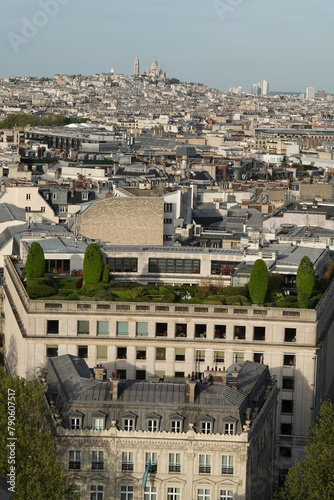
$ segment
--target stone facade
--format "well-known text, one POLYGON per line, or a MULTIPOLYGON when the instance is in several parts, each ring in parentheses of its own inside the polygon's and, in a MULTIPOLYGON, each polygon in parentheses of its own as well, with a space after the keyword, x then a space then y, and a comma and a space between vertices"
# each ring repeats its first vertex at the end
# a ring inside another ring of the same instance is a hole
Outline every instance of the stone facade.
POLYGON ((130 198, 109 198, 93 205, 82 214, 80 223, 81 229, 81 234, 85 237, 90 239, 99 240, 116 245, 163 245, 164 200, 159 198, 130 198))

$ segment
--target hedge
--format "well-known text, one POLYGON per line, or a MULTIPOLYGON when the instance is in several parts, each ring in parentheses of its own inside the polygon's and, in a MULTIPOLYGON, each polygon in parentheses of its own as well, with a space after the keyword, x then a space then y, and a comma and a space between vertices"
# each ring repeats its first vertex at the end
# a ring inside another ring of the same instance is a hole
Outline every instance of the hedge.
POLYGON ((251 274, 249 284, 249 294, 251 299, 253 303, 258 304, 263 304, 267 293, 269 277, 267 267, 265 263, 261 258, 255 261, 251 274))

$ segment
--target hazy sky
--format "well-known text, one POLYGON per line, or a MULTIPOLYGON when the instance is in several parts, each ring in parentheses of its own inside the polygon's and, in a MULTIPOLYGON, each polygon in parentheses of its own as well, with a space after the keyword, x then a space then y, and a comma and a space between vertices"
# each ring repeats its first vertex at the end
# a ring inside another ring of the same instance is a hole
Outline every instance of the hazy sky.
POLYGON ((242 86, 249 92, 253 83, 267 79, 270 84, 270 90, 293 91, 304 91, 308 85, 334 93, 334 85, 332 55, 334 47, 334 31, 333 26, 334 0, 107 0, 3 0, 0 23, 1 57, 0 78, 11 76, 51 76, 57 73, 90 74, 109 71, 113 65, 117 73, 132 74, 134 58, 138 53, 142 72, 151 62, 154 55, 167 75, 185 81, 201 82, 212 87, 227 91, 230 86, 242 86))

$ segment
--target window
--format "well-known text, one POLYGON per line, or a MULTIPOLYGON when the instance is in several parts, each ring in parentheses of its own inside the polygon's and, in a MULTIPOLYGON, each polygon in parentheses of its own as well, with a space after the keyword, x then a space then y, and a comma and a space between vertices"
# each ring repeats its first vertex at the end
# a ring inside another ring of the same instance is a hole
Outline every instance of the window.
POLYGON ((172 212, 172 203, 164 203, 164 212, 172 212))
POLYGON ((187 324, 179 324, 179 323, 175 325, 175 337, 177 338, 181 337, 183 338, 187 337, 187 324))
POLYGON ((155 377, 160 379, 164 379, 165 373, 165 371, 163 370, 156 370, 155 373, 155 377))
POLYGON ((231 490, 220 490, 220 495, 219 500, 233 500, 233 491, 231 490))
POLYGON ((58 345, 47 345, 46 348, 46 356, 49 357, 54 357, 58 356, 58 345))
POLYGON ((215 260, 211 261, 211 274, 226 275, 231 275, 232 272, 235 267, 235 264, 231 262, 232 263, 230 263, 226 261, 213 261, 215 260))
POLYGON ((195 324, 195 338, 206 338, 206 331, 207 325, 205 324, 195 324))
POLYGON ((104 430, 105 417, 94 417, 93 420, 93 430, 104 430))
POLYGON ((75 484, 75 485, 74 493, 78 496, 75 497, 79 500, 81 499, 81 486, 77 484, 75 484))
POLYGON ((284 341, 287 342, 296 342, 296 328, 285 328, 284 341))
POLYGON ((233 355, 233 363, 237 363, 245 361, 244 360, 244 352, 234 352, 233 355))
POLYGON ((153 258, 149 258, 149 273, 158 274, 172 273, 173 274, 200 274, 200 259, 175 259, 153 258))
POLYGON ((122 472, 130 471, 134 471, 134 467, 133 452, 125 451, 127 452, 122 452, 122 472))
POLYGON ((180 419, 176 419, 171 421, 171 432, 180 433, 182 432, 182 425, 183 421, 180 419))
POLYGON ((157 500, 157 488, 153 486, 148 486, 150 487, 146 487, 144 491, 144 500, 157 500))
POLYGON ((215 325, 214 330, 214 338, 217 339, 226 339, 226 325, 215 325))
POLYGON ((55 200, 56 200, 57 196, 57 193, 52 193, 52 199, 55 200))
POLYGON ((222 472, 221 470, 222 475, 233 475, 234 471, 234 456, 224 455, 222 457, 222 472))
POLYGON ((166 337, 167 335, 167 323, 156 323, 156 337, 160 337, 161 336, 166 337))
POLYGON ((118 321, 120 322, 117 322, 116 330, 117 332, 117 336, 127 336, 128 334, 128 322, 124 322, 118 321))
POLYGON ((104 488, 102 485, 91 485, 90 490, 90 500, 103 500, 104 496, 103 494, 104 488))
POLYGON ((202 420, 200 423, 200 432, 204 434, 208 434, 212 433, 213 424, 213 420, 202 420))
POLYGON ((117 350, 117 359, 127 359, 127 348, 125 347, 118 347, 117 350))
POLYGON ((281 412, 284 413, 292 414, 293 412, 293 401, 291 400, 282 399, 281 412))
POLYGON ((181 489, 178 487, 168 487, 167 490, 167 500, 181 500, 181 489))
POLYGON ((71 418, 70 419, 70 426, 71 430, 77 430, 81 429, 81 423, 82 419, 79 417, 73 417, 71 418))
POLYGON ((138 268, 138 259, 136 258, 107 258, 107 259, 106 263, 109 265, 109 269, 110 273, 128 273, 137 272, 138 268))
POLYGON ((200 454, 199 457, 199 474, 211 474, 211 455, 200 454))
POLYGON ((45 207, 41 207, 40 211, 41 209, 41 212, 45 212, 45 207))
POLYGON ((246 334, 246 327, 244 326, 234 326, 234 340, 245 340, 246 334))
POLYGON ((30 200, 31 198, 31 194, 27 193, 26 196, 26 200, 30 200))
POLYGON ((135 430, 135 419, 133 418, 124 418, 123 423, 123 430, 130 431, 135 430))
POLYGON ((59 320, 47 320, 47 334, 58 334, 59 332, 59 320))
POLYGON ((166 358, 166 348, 156 348, 156 360, 165 360, 166 358))
POLYGON ((224 351, 214 351, 214 363, 223 363, 224 361, 224 351))
POLYGON ((185 348, 176 348, 175 351, 175 361, 185 361, 185 348))
POLYGON ((286 446, 283 446, 279 448, 279 457, 282 458, 291 458, 292 456, 292 450, 291 448, 286 446))
POLYGON ((97 346, 97 359, 100 360, 100 359, 107 360, 108 358, 108 346, 101 345, 103 346, 97 346))
POLYGON ((77 323, 77 334, 80 335, 85 334, 89 334, 89 321, 85 320, 78 320, 77 323))
POLYGON ((205 358, 205 351, 203 350, 195 350, 195 361, 198 362, 204 362, 205 358))
POLYGON ((295 364, 295 355, 285 354, 283 358, 283 365, 286 366, 294 366, 295 364))
POLYGON ((107 321, 97 321, 97 335, 100 336, 105 336, 109 335, 109 322, 107 321))
POLYGON ((156 473, 157 471, 157 453, 155 452, 146 452, 145 455, 145 470, 149 462, 151 462, 150 465, 149 472, 152 473, 156 473))
POLYGON ((281 423, 281 434, 284 435, 291 435, 292 433, 292 424, 290 423, 281 423))
POLYGON ((148 322, 137 322, 136 325, 136 336, 148 336, 148 322))
POLYGON ((82 192, 82 201, 87 201, 88 199, 88 192, 82 192))
POLYGON ((290 391, 294 390, 294 377, 291 377, 283 376, 282 385, 282 389, 284 390, 288 390, 290 391))
POLYGON ((255 363, 259 363, 263 364, 263 357, 264 353, 262 352, 258 352, 253 354, 253 360, 255 363))
POLYGON ((168 472, 171 473, 180 473, 181 471, 181 454, 179 453, 169 453, 169 463, 168 472))
POLYGON ((255 326, 254 329, 253 336, 253 340, 260 341, 265 341, 265 327, 261 327, 255 326))
POLYGON ((31 207, 27 206, 25 208, 26 213, 27 212, 31 211, 31 207))
POLYGON ((234 431, 235 426, 234 423, 230 423, 226 422, 224 424, 224 434, 227 435, 234 435, 235 432, 234 431))
POLYGON ((67 211, 67 207, 65 206, 60 206, 59 208, 59 212, 62 213, 66 213, 67 211))
POLYGON ((164 224, 172 224, 172 219, 166 218, 164 220, 164 224))
POLYGON ((175 371, 174 376, 176 378, 184 378, 184 372, 182 371, 175 371))
POLYGON ((81 468, 81 452, 77 450, 70 450, 69 453, 69 470, 80 470, 81 468))
POLYGON ((103 470, 104 468, 104 460, 103 451, 92 451, 92 470, 103 470))
POLYGON ((136 380, 145 380, 146 378, 146 370, 136 370, 136 380))
POLYGON ((159 419, 148 419, 147 424, 147 430, 151 432, 155 432, 159 430, 159 419))
POLYGON ((146 360, 146 347, 137 347, 136 350, 136 359, 141 360, 146 360))
POLYGON ((117 369, 116 375, 117 373, 117 378, 120 380, 126 380, 127 376, 127 370, 123 369, 117 369))
POLYGON ((210 500, 211 496, 210 493, 210 489, 206 489, 200 488, 197 491, 197 500, 210 500))
POLYGON ((88 346, 86 345, 79 345, 78 348, 78 356, 84 359, 88 358, 88 346))
POLYGON ((120 496, 120 500, 134 500, 134 490, 133 486, 121 485, 120 496))

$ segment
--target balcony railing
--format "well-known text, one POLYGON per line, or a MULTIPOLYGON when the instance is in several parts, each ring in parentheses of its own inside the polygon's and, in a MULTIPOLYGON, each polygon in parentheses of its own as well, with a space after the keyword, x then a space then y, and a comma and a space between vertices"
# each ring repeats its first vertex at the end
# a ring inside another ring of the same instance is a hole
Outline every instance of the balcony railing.
POLYGON ((181 464, 169 464, 169 473, 180 473, 181 471, 181 464))
POLYGON ((233 466, 222 466, 222 475, 233 475, 234 470, 233 466))
POLYGON ((81 462, 77 461, 69 461, 69 470, 80 470, 81 468, 81 462))
POLYGON ((134 464, 132 463, 126 462, 128 463, 122 463, 122 472, 127 472, 125 471, 131 472, 129 471, 134 471, 134 464))
POLYGON ((199 474, 210 474, 211 472, 211 466, 209 465, 200 465, 199 468, 199 474))
POLYGON ((92 464, 92 470, 103 470, 104 468, 104 462, 102 461, 93 461, 92 464))

